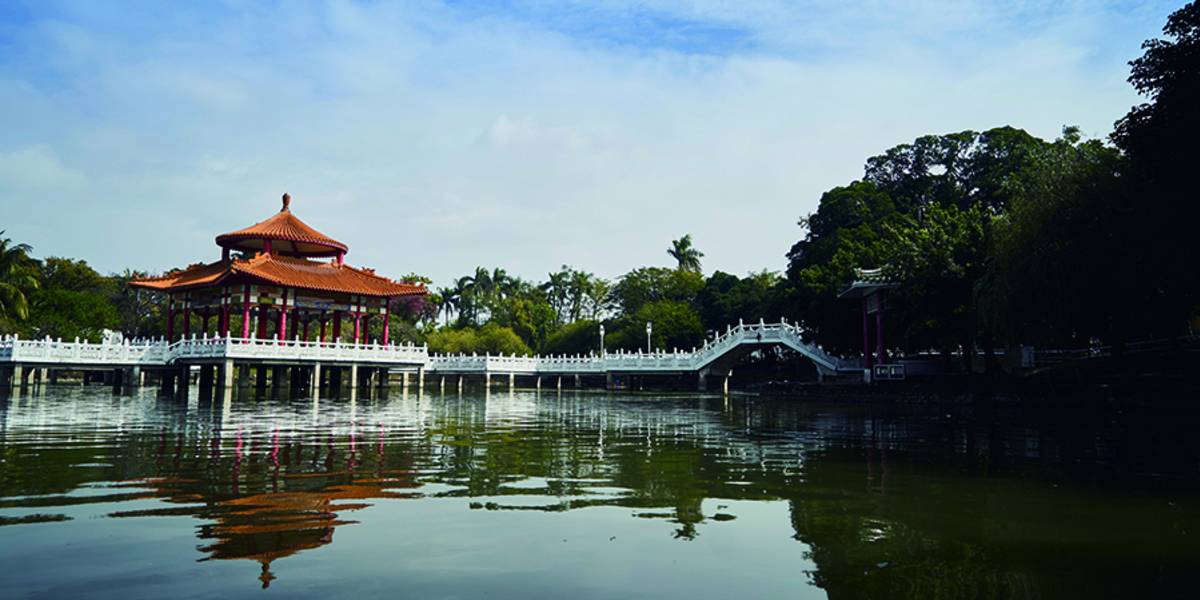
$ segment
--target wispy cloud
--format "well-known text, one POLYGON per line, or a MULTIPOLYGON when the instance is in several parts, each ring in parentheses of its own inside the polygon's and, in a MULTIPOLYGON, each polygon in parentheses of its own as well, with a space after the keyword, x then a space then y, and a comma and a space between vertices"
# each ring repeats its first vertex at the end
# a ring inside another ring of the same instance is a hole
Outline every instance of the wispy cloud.
POLYGON ((270 216, 284 190, 294 195, 294 211, 311 224, 351 245, 350 260, 396 275, 419 270, 443 284, 481 264, 537 279, 565 262, 610 278, 643 264, 666 264, 669 240, 691 232, 709 267, 735 272, 783 266, 783 255, 799 234, 795 218, 813 210, 822 191, 858 178, 865 158, 919 135, 1010 124, 1050 138, 1067 122, 1101 136, 1137 99, 1124 79, 1143 39, 1156 35, 1177 3, 876 1, 872 2, 469 2, 367 3, 341 1, 262 4, 231 1, 183 5, 173 3, 7 2, 0 14, 0 210, 9 236, 34 244, 36 253, 82 257, 103 269, 163 269, 217 256, 212 237, 270 216), (34 210, 48 194, 62 210, 34 210))

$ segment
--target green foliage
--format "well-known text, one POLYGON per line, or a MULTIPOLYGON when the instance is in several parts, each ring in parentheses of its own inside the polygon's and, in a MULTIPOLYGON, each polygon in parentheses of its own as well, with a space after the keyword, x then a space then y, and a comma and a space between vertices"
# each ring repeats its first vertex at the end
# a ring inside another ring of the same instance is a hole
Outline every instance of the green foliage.
POLYGON ((628 351, 646 350, 646 334, 645 329, 647 322, 652 325, 651 343, 653 351, 689 350, 702 344, 704 339, 704 327, 698 314, 687 302, 675 300, 660 300, 644 304, 634 314, 619 318, 613 324, 614 331, 606 339, 606 349, 622 349, 628 351))
POLYGON ((635 269, 624 275, 612 290, 613 302, 622 316, 630 316, 640 311, 645 305, 662 301, 689 303, 694 300, 704 284, 704 278, 696 272, 655 267, 643 267, 635 269))
MULTIPOLYGON (((29 307, 26 295, 39 287, 36 274, 37 263, 27 254, 33 249, 27 244, 14 244, 10 238, 0 238, 0 326, 8 322, 26 319, 29 315, 29 307)), ((4 230, 0 230, 0 237, 4 234, 4 230)))
POLYGON ((556 327, 556 313, 547 300, 544 293, 527 285, 521 292, 500 300, 493 308, 492 323, 508 328, 515 332, 527 346, 540 349, 544 344, 556 327))
MULTIPOLYGON (((1131 220, 1126 225, 1126 245, 1141 256, 1141 267, 1148 270, 1152 288, 1143 291, 1147 295, 1157 290, 1159 296, 1153 310, 1162 313, 1164 322, 1185 322, 1200 302, 1200 270, 1194 268, 1200 258, 1200 250, 1194 240, 1196 223, 1200 221, 1200 204, 1197 200, 1195 172, 1200 160, 1200 111, 1195 110, 1200 103, 1200 4, 1191 2, 1168 17, 1164 32, 1169 39, 1154 39, 1143 43, 1144 55, 1131 63, 1132 71, 1129 80, 1140 93, 1148 96, 1152 101, 1135 107, 1116 124, 1113 140, 1132 161, 1126 178, 1135 182, 1130 185, 1131 220)), ((1170 334, 1180 333, 1177 326, 1170 334)))
POLYGON ((924 209, 922 221, 918 221, 906 215, 889 225, 885 247, 888 258, 884 273, 900 285, 889 294, 889 305, 896 309, 892 322, 897 323, 906 345, 919 348, 948 347, 961 340, 968 345, 980 334, 974 297, 977 283, 986 272, 986 260, 988 218, 983 205, 975 205, 964 211, 953 205, 942 206, 934 204, 924 209))
POLYGON ((601 318, 611 310, 610 295, 612 287, 608 280, 601 279, 590 273, 575 270, 565 264, 558 273, 551 273, 548 280, 538 287, 545 293, 548 302, 556 314, 556 323, 563 324, 572 323, 581 319, 595 320, 601 318))
POLYGON ((700 259, 705 255, 692 246, 691 234, 687 234, 678 240, 673 240, 671 249, 666 250, 668 254, 677 261, 679 270, 692 272, 698 274, 702 272, 700 259))
POLYGON ((52 256, 41 261, 41 266, 38 277, 41 289, 54 289, 97 294, 106 294, 110 292, 112 283, 109 279, 102 276, 88 265, 86 261, 52 256))
MULTIPOLYGON (((541 354, 556 355, 585 355, 599 352, 600 347, 599 322, 590 320, 582 320, 564 325, 551 335, 541 350, 541 354)), ((606 350, 612 348, 610 340, 606 337, 606 350)))
POLYGON ((905 214, 915 214, 919 207, 935 204, 945 206, 952 205, 964 210, 976 205, 982 205, 994 212, 1002 211, 1009 197, 1004 190, 1004 182, 1008 175, 1026 166, 1044 142, 1021 130, 1009 127, 1000 127, 981 133, 966 131, 951 134, 922 136, 912 143, 894 147, 882 155, 867 159, 865 180, 874 183, 895 202, 896 209, 905 214))
POLYGON ((994 238, 989 251, 990 272, 978 289, 984 321, 1006 341, 1067 346, 1085 344, 1092 336, 1113 341, 1129 330, 1131 317, 1153 313, 1144 309, 1155 305, 1154 299, 1143 292, 1153 286, 1147 278, 1154 270, 1141 262, 1141 254, 1127 243, 1130 237, 1129 224, 1137 221, 1125 181, 1126 162, 1116 150, 1095 140, 1080 143, 1076 129, 1065 127, 1063 138, 1046 147, 1034 163, 1011 179, 1009 187, 1014 199, 1008 212, 995 221, 994 238))
POLYGON ((102 330, 115 328, 119 321, 116 309, 103 297, 89 292, 74 291, 63 289, 47 289, 34 291, 31 295, 31 317, 23 325, 26 334, 33 338, 49 337, 55 339, 72 340, 77 337, 93 342, 100 342, 102 330))
POLYGON ((781 279, 777 272, 771 272, 764 269, 761 273, 752 273, 744 279, 719 271, 710 276, 697 296, 696 304, 703 323, 707 330, 724 331, 726 327, 736 325, 739 321, 754 322, 759 320, 774 321, 781 316, 776 298, 776 291, 781 279))
POLYGON ((512 329, 493 323, 489 323, 480 328, 469 328, 455 329, 443 328, 428 335, 428 343, 430 351, 438 354, 515 355, 528 356, 534 353, 512 329))
POLYGON ((165 295, 141 288, 128 288, 128 283, 135 278, 146 277, 145 273, 125 269, 124 273, 111 275, 107 278, 108 300, 116 308, 118 320, 116 326, 126 337, 137 338, 151 338, 164 336, 166 331, 165 306, 165 295))
POLYGON ((780 295, 780 302, 789 318, 805 326, 805 337, 832 352, 848 354, 861 349, 861 308, 837 297, 838 293, 853 280, 855 268, 877 268, 885 262, 887 256, 883 241, 888 226, 901 220, 889 196, 871 182, 855 182, 848 186, 836 188, 823 194, 817 212, 800 220, 800 226, 809 228, 805 239, 794 245, 788 255, 787 283, 780 295))

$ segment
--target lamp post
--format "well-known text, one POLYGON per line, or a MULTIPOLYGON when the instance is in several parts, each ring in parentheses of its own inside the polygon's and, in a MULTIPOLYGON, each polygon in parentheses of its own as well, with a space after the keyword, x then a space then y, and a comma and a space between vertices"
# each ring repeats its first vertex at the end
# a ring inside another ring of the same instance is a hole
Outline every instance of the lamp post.
POLYGON ((646 325, 647 343, 647 352, 649 355, 652 351, 651 341, 652 325, 649 321, 646 325))
POLYGON ((599 328, 600 340, 600 355, 603 360, 603 358, 605 353, 604 346, 605 328, 603 324, 600 324, 599 328))

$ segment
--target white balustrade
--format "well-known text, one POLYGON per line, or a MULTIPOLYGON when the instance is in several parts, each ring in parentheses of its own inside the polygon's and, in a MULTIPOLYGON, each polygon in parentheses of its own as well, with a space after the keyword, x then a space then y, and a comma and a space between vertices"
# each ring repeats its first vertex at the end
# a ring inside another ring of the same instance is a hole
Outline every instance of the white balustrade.
POLYGON ((357 362, 416 365, 440 372, 594 374, 609 372, 700 371, 741 345, 782 344, 807 356, 821 367, 833 371, 860 370, 860 362, 830 356, 819 347, 803 342, 801 328, 785 322, 766 324, 761 321, 751 325, 740 323, 694 350, 650 353, 607 352, 603 355, 527 357, 509 356, 430 355, 426 346, 330 343, 315 341, 195 336, 170 343, 160 340, 141 340, 94 344, 85 341, 25 340, 10 335, 0 339, 0 362, 18 362, 128 366, 169 364, 182 360, 208 359, 279 360, 310 362, 357 362))

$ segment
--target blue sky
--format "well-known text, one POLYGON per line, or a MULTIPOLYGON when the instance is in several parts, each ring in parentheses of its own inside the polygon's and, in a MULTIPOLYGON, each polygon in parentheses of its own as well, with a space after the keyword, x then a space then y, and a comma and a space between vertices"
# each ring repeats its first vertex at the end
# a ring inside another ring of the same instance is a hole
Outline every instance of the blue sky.
POLYGON ((293 195, 293 212, 321 231, 351 246, 348 262, 395 277, 414 271, 431 276, 440 287, 482 265, 539 281, 564 263, 611 279, 638 265, 670 265, 669 241, 690 232, 709 271, 782 270, 787 249, 802 235, 796 219, 814 210, 822 192, 861 177, 865 159, 921 135, 1010 125, 1052 139, 1069 123, 1099 138, 1140 99, 1127 82, 1128 64, 1182 2, 901 1, 483 2, 118 2, 5 0, 0 6, 0 227, 7 237, 33 245, 35 255, 82 258, 103 272, 132 269, 158 271, 220 257, 212 238, 274 215, 284 191, 293 195))

